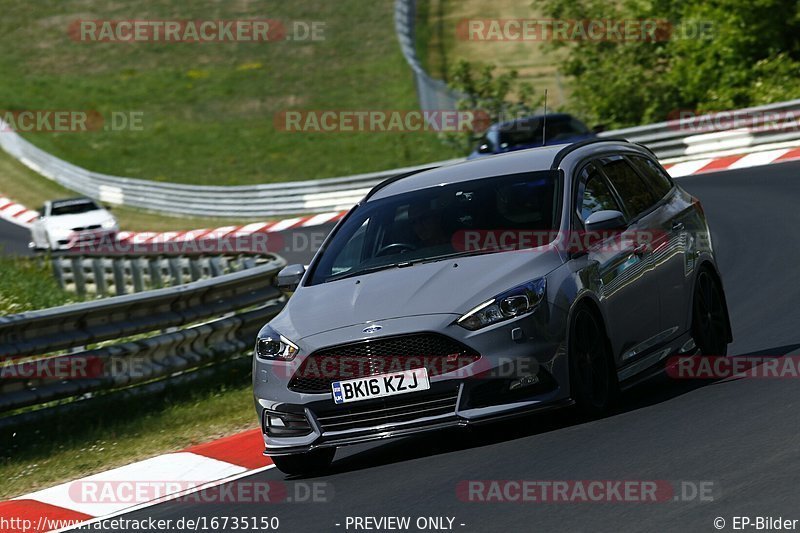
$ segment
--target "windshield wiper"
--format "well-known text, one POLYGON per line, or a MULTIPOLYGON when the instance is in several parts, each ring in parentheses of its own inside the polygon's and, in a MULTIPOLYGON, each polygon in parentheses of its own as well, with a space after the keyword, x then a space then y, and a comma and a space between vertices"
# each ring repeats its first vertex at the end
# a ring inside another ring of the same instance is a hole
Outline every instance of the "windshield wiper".
POLYGON ((410 262, 412 265, 435 262, 455 258, 473 256, 494 253, 500 251, 495 249, 484 249, 480 250, 457 252, 425 258, 410 262))
POLYGON ((383 265, 378 265, 350 272, 343 273, 339 275, 329 277, 325 282, 335 281, 349 278, 366 274, 394 268, 401 268, 413 264, 409 262, 401 262, 399 263, 391 263, 383 265))
POLYGON ((458 252, 429 257, 420 259, 374 266, 362 269, 352 272, 348 272, 328 278, 325 282, 331 282, 389 269, 396 268, 404 268, 412 266, 446 260, 453 258, 473 256, 497 252, 498 250, 489 249, 487 250, 482 250, 458 252))

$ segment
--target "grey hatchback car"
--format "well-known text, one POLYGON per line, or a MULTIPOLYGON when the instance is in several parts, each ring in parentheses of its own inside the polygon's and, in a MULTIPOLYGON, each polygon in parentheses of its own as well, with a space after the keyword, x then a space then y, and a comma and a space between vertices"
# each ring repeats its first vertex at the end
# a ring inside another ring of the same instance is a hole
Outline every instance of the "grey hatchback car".
POLYGON ((336 447, 456 426, 463 426, 570 404, 590 416, 609 409, 619 391, 662 371, 675 354, 725 355, 732 336, 725 297, 704 213, 699 201, 674 183, 647 148, 621 140, 593 140, 570 145, 537 148, 399 176, 379 184, 337 224, 307 269, 301 265, 288 266, 278 275, 278 284, 293 293, 284 309, 258 334, 253 361, 254 399, 268 454, 281 471, 294 475, 322 470, 332 462, 336 447))

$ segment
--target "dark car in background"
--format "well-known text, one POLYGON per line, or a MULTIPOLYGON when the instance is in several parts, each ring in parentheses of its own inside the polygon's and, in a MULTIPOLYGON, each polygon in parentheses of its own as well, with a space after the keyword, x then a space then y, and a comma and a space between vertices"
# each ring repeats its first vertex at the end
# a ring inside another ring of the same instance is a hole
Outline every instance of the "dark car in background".
POLYGON ((578 142, 596 137, 595 132, 581 121, 569 114, 559 113, 545 115, 537 115, 499 123, 492 125, 478 142, 468 159, 537 147, 578 142))

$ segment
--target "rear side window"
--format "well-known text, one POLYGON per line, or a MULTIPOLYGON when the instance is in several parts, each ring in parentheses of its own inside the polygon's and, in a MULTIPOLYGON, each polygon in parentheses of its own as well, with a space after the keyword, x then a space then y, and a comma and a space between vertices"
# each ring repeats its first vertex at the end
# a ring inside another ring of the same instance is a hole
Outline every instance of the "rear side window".
POLYGON ((652 161, 644 157, 630 156, 629 160, 642 176, 646 182, 653 190, 659 199, 667 195, 672 188, 672 183, 668 176, 665 175, 664 171, 660 168, 652 161))
POLYGON ((592 164, 582 172, 581 178, 583 185, 583 191, 578 200, 578 212, 582 222, 584 221, 593 213, 604 210, 621 210, 610 189, 603 175, 592 164))
POLYGON ((621 158, 613 158, 604 162, 603 170, 618 193, 626 208, 629 219, 635 218, 651 208, 660 200, 627 161, 621 158))

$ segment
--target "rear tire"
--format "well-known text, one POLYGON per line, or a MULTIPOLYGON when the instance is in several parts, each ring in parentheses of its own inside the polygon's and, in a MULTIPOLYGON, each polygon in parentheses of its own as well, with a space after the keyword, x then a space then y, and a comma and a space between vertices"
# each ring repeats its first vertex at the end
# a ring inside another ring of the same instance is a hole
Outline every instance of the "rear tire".
POLYGON ((721 285, 708 268, 703 268, 699 273, 695 285, 692 312, 692 335, 701 355, 710 356, 727 356, 728 335, 727 316, 721 285))
POLYGON ((581 305, 576 311, 571 323, 569 339, 569 359, 571 395, 579 412, 590 417, 596 417, 608 411, 617 400, 619 388, 604 329, 595 312, 585 305, 581 305))
POLYGON ((307 475, 321 472, 327 469, 333 461, 336 449, 334 448, 324 448, 305 453, 283 456, 277 456, 271 457, 271 460, 280 471, 288 475, 307 475))

